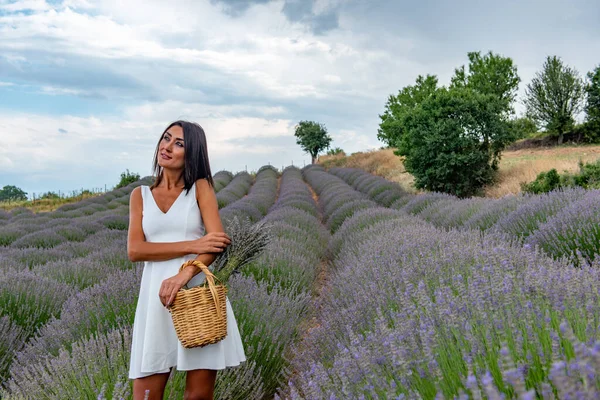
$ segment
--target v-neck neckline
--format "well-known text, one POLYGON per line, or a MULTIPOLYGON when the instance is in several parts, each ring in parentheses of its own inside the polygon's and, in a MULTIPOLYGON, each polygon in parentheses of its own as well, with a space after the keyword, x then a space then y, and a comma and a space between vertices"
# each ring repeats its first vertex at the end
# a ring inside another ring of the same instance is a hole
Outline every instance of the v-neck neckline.
POLYGON ((185 188, 183 189, 173 203, 172 203, 167 211, 168 212, 163 212, 158 205, 154 197, 152 192, 148 186, 148 188, 149 192, 155 206, 159 211, 162 215, 167 215, 180 198, 182 194, 185 190, 185 188))

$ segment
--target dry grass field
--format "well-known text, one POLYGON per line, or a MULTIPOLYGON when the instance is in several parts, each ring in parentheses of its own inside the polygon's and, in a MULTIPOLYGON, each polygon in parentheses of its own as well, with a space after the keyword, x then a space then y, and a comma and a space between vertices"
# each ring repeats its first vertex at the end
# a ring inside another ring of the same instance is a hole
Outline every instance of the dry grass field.
MULTIPOLYGON (((590 146, 566 146, 550 148, 535 148, 504 152, 501 160, 498 181, 495 185, 485 188, 486 197, 498 198, 508 194, 520 192, 520 182, 532 182, 539 173, 555 168, 560 173, 566 171, 573 172, 577 171, 579 161, 588 162, 600 159, 600 145, 590 146)), ((400 184, 406 189, 414 192, 418 192, 412 187, 413 177, 405 171, 401 158, 394 155, 392 149, 387 149, 355 153, 349 156, 338 155, 334 156, 321 156, 318 163, 327 168, 335 166, 360 168, 400 184)))

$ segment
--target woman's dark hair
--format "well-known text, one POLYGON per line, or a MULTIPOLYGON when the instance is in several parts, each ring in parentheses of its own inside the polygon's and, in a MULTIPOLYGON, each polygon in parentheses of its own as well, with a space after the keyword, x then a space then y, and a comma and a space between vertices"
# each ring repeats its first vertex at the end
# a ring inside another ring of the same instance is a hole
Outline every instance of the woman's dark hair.
POLYGON ((179 126, 183 129, 184 139, 184 149, 185 156, 183 176, 184 180, 184 190, 187 190, 186 195, 188 194, 195 181, 199 179, 206 179, 213 188, 214 184, 209 162, 207 144, 205 133, 202 127, 196 123, 182 120, 178 120, 170 124, 163 132, 160 137, 156 148, 153 165, 153 176, 156 178, 150 189, 157 187, 163 178, 162 168, 158 163, 158 159, 160 142, 167 130, 174 126, 179 126))

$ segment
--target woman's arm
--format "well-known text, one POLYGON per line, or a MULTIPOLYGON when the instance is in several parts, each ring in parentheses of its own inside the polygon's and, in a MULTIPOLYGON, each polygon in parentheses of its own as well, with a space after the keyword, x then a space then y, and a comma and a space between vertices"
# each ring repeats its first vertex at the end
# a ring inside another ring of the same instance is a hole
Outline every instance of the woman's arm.
MULTIPOLYGON (((196 193, 203 223, 207 234, 214 233, 224 234, 227 239, 226 245, 230 244, 230 240, 224 232, 224 229, 220 218, 217 199, 214 190, 210 185, 206 179, 200 179, 196 181, 196 193)), ((200 254, 194 259, 208 266, 217 258, 219 253, 223 251, 224 247, 215 252, 200 254)), ((193 264, 183 269, 182 273, 189 273, 190 279, 202 271, 193 264)))
POLYGON ((141 192, 141 187, 138 186, 132 190, 130 197, 129 208, 129 223, 127 249, 129 261, 160 261, 167 260, 183 256, 189 254, 195 254, 191 241, 167 242, 163 243, 147 242, 142 227, 142 210, 143 204, 141 192))

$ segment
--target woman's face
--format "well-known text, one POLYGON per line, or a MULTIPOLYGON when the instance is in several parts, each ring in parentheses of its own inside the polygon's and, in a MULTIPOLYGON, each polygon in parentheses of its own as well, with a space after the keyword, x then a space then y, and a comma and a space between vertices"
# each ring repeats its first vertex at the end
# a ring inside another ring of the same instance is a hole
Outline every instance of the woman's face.
POLYGON ((158 159, 158 164, 164 168, 179 169, 183 168, 185 164, 184 155, 184 136, 182 127, 176 125, 169 128, 163 135, 160 141, 158 159))

